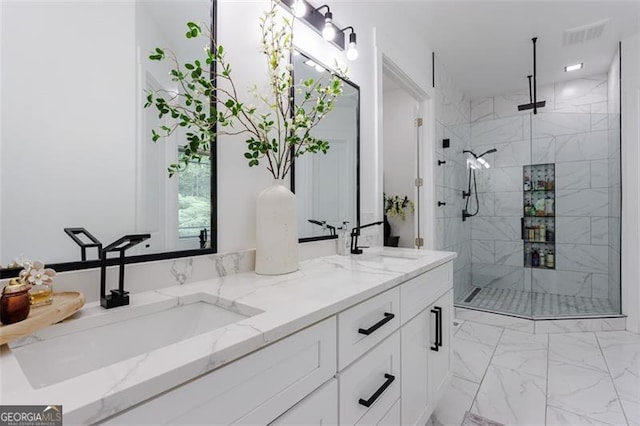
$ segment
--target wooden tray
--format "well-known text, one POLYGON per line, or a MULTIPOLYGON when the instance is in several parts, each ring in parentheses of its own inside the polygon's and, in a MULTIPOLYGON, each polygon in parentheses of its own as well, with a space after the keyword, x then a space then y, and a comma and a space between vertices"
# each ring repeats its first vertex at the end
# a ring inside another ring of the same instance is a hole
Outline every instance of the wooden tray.
POLYGON ((79 292, 63 292, 59 293, 54 293, 53 302, 49 305, 36 307, 32 307, 28 316, 25 320, 8 325, 0 324, 0 345, 16 339, 30 335, 43 328, 61 321, 81 309, 85 302, 85 298, 83 294, 79 292))

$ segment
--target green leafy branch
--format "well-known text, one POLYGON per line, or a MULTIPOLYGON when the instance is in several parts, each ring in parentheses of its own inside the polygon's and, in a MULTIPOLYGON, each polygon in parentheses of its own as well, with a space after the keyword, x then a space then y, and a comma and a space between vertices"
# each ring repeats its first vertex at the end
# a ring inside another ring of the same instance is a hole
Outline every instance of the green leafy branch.
POLYGON ((170 176, 185 169, 190 162, 201 160, 203 152, 208 152, 217 135, 247 135, 245 157, 250 167, 258 166, 262 159, 268 161, 267 169, 275 179, 283 179, 290 170, 293 159, 307 153, 327 152, 330 144, 311 135, 311 131, 333 109, 336 99, 342 92, 341 70, 331 76, 328 81, 309 79, 295 85, 291 72, 292 66, 289 62, 293 49, 292 29, 293 21, 285 17, 278 19, 277 0, 272 0, 270 9, 260 18, 261 38, 261 52, 267 63, 269 85, 263 93, 256 85, 252 90, 253 97, 258 101, 259 107, 245 103, 241 100, 232 77, 232 69, 225 59, 225 51, 222 45, 218 45, 209 31, 192 22, 187 23, 186 37, 190 39, 207 38, 208 44, 204 50, 206 57, 181 64, 172 50, 157 48, 148 56, 151 61, 172 61, 171 79, 178 84, 178 91, 155 90, 147 92, 145 108, 155 106, 160 118, 169 117, 171 123, 152 130, 152 141, 172 136, 178 129, 185 129, 187 143, 180 155, 178 162, 169 166, 168 171, 170 176), (294 104, 294 94, 300 95, 298 104, 294 104), (216 63, 216 72, 211 72, 211 65, 216 63))

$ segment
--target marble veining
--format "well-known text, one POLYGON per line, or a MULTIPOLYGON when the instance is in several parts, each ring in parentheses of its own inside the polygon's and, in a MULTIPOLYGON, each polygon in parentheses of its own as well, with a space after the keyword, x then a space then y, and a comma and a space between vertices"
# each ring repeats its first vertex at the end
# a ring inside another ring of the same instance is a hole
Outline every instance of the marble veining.
POLYGON ((533 425, 545 424, 545 378, 515 370, 496 366, 492 364, 488 369, 472 408, 473 412, 490 419, 495 419, 505 424, 522 425, 528 424, 533 425))
POLYGON ((583 272, 593 272, 606 274, 608 271, 608 248, 605 246, 568 244, 556 244, 557 262, 557 268, 560 270, 583 272))
POLYGON ((590 230, 591 222, 589 217, 574 217, 558 216, 556 219, 556 243, 579 244, 590 244, 591 238, 591 234, 590 230))
POLYGON ((563 163, 560 167, 556 167, 555 172, 556 179, 555 184, 556 190, 571 189, 585 189, 591 187, 590 176, 590 163, 587 161, 577 161, 575 162, 571 162, 563 163))
POLYGON ((608 196, 607 189, 596 188, 594 189, 560 190, 556 191, 556 216, 608 216, 608 196))
POLYGON ((470 106, 471 112, 470 119, 471 123, 486 120, 490 120, 494 118, 494 98, 489 97, 487 98, 481 98, 472 100, 470 106))
POLYGON ((524 139, 524 125, 522 116, 517 116, 487 121, 479 121, 471 125, 471 142, 472 146, 479 145, 483 145, 522 140, 524 139))
POLYGON ((599 131, 597 132, 581 133, 570 135, 557 135, 555 139, 555 150, 556 162, 560 163, 565 162, 587 160, 608 159, 608 131, 599 131))
POLYGON ((538 113, 533 119, 532 126, 532 137, 535 138, 573 134, 585 133, 591 131, 590 114, 552 112, 546 113, 538 113))

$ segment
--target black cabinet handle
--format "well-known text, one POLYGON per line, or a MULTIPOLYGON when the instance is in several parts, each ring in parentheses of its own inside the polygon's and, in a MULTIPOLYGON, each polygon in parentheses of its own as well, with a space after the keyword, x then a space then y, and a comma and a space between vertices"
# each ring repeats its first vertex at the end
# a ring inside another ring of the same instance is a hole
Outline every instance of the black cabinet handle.
POLYGON ((438 332, 437 335, 438 338, 437 343, 439 347, 443 347, 443 323, 442 312, 442 308, 437 306, 433 308, 438 311, 438 314, 439 320, 437 323, 438 332))
POLYGON ((361 398, 358 403, 366 407, 370 407, 380 396, 392 383, 395 379, 395 376, 389 374, 385 374, 384 376, 386 380, 381 386, 369 399, 365 400, 361 398))
POLYGON ((431 311, 431 313, 435 314, 435 340, 434 345, 429 348, 433 351, 439 351, 439 347, 442 346, 441 341, 441 318, 442 308, 438 307, 434 307, 431 311))
POLYGON ((364 329, 360 328, 358 331, 360 334, 369 335, 374 332, 388 322, 392 320, 395 316, 393 313, 384 312, 384 318, 369 328, 368 329, 364 329))
POLYGON ((521 218, 521 239, 526 240, 525 231, 525 217, 521 218))

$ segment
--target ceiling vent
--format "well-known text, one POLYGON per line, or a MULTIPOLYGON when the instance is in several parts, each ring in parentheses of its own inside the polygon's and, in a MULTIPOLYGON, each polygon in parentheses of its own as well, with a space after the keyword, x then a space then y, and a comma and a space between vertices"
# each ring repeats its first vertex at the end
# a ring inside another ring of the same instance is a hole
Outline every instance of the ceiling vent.
POLYGON ((580 27, 578 27, 564 31, 563 41, 563 45, 567 46, 571 45, 580 44, 597 38, 602 35, 609 20, 608 19, 580 27))

